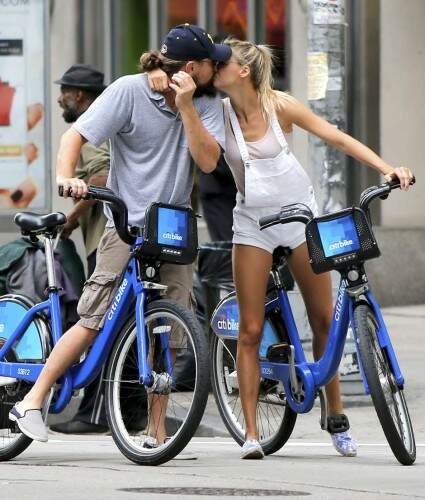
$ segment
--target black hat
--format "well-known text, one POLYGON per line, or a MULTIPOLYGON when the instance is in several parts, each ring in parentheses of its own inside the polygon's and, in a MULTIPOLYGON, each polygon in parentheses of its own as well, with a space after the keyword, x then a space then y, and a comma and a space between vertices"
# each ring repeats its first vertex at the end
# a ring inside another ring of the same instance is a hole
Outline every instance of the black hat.
POLYGON ((106 87, 104 84, 104 74, 89 65, 81 64, 75 64, 66 71, 60 80, 55 81, 54 83, 67 86, 78 88, 85 90, 101 93, 106 87))
POLYGON ((166 57, 170 59, 182 61, 208 59, 215 61, 226 62, 231 56, 232 52, 230 46, 223 44, 215 44, 210 34, 207 33, 206 30, 198 26, 186 23, 175 27, 168 33, 163 42, 160 52, 166 57))

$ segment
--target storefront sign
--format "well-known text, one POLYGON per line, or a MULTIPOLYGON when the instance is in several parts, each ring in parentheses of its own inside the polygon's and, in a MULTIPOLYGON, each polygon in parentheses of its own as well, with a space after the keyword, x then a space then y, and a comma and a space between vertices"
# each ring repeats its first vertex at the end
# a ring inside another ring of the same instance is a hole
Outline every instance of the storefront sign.
POLYGON ((1 212, 30 207, 34 209, 48 209, 50 194, 50 180, 47 149, 46 103, 47 73, 45 24, 45 12, 47 0, 0 0, 0 208, 1 212))

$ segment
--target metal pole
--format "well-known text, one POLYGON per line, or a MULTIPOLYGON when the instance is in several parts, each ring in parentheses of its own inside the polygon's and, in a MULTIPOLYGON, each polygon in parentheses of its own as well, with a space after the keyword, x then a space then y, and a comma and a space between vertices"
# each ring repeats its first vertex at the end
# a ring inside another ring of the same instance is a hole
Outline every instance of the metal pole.
MULTIPOLYGON (((309 0, 308 7, 308 97, 310 109, 343 131, 347 130, 346 99, 346 33, 347 29, 345 0, 309 0)), ((315 190, 320 213, 328 213, 344 209, 347 204, 347 160, 344 154, 310 133, 309 138, 309 156, 315 190)), ((356 354, 355 343, 349 330, 340 369, 343 394, 361 394, 363 389, 356 354)), ((337 273, 333 273, 333 288, 335 294, 339 277, 337 273)))
MULTIPOLYGON (((346 27, 345 0, 309 0, 308 7, 308 97, 310 108, 316 113, 342 130, 346 130, 347 119, 346 114, 345 47, 346 27)), ((313 173, 313 181, 319 206, 320 213, 327 213, 342 209, 346 206, 346 159, 343 153, 330 146, 326 145, 322 140, 310 134, 309 139, 309 156, 311 169, 313 173)))
POLYGON ((47 235, 44 239, 45 254, 47 271, 48 283, 49 288, 53 288, 57 286, 56 283, 56 278, 54 264, 54 255, 52 241, 47 235))

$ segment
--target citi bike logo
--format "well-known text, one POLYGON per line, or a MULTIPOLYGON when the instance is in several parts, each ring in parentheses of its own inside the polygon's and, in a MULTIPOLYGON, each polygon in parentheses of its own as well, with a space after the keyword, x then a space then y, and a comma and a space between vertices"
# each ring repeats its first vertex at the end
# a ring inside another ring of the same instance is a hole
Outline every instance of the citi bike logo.
POLYGON ((175 240, 182 241, 183 237, 177 233, 165 232, 167 233, 163 233, 163 235, 162 235, 164 239, 175 240))
POLYGON ((344 295, 345 291, 345 287, 341 286, 338 295, 335 308, 335 319, 338 323, 339 322, 342 310, 343 300, 344 295))
POLYGON ((227 319, 219 320, 217 323, 217 327, 219 330, 234 331, 238 331, 239 329, 239 322, 235 321, 232 317, 231 319, 227 319))
POLYGON ((349 246, 353 245, 353 240, 349 239, 344 239, 344 240, 329 244, 329 250, 335 250, 343 248, 349 246))
POLYGON ((125 278, 119 288, 114 301, 108 314, 108 320, 111 320, 116 310, 129 281, 125 278))

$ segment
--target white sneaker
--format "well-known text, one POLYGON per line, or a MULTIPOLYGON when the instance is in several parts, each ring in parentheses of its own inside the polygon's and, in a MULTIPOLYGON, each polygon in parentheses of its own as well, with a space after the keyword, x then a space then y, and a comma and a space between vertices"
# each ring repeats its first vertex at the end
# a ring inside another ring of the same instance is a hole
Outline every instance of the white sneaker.
POLYGON ((250 440, 246 440, 242 447, 241 455, 241 459, 262 459, 264 456, 264 452, 260 444, 257 440, 253 439, 248 439, 250 440))
POLYGON ((21 432, 30 438, 37 441, 46 442, 48 441, 48 430, 43 420, 41 409, 28 409, 24 411, 20 407, 20 402, 15 404, 9 413, 9 419, 16 422, 21 432))
POLYGON ((331 438, 335 449, 343 456, 348 457, 353 457, 357 456, 357 444, 348 431, 343 432, 331 434, 331 438))

